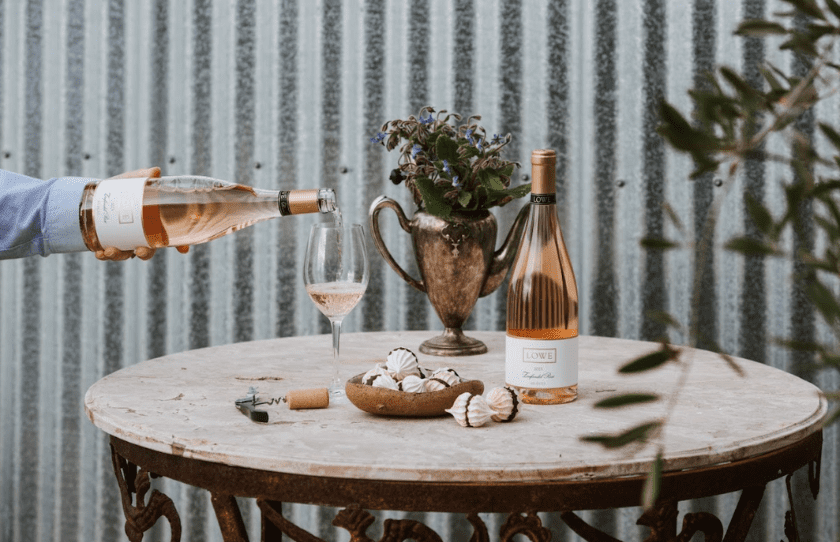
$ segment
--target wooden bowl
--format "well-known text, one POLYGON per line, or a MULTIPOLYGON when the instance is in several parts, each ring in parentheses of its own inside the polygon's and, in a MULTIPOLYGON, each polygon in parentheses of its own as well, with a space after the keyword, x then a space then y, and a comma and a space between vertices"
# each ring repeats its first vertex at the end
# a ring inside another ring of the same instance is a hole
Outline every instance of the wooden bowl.
POLYGON ((359 374, 347 381, 345 388, 346 394, 351 403, 360 409, 371 414, 395 416, 416 417, 432 417, 446 414, 445 410, 451 408, 455 400, 461 393, 468 392, 477 395, 483 394, 484 388, 484 383, 478 380, 466 380, 445 389, 432 392, 414 393, 375 387, 367 385, 361 383, 364 374, 359 374))

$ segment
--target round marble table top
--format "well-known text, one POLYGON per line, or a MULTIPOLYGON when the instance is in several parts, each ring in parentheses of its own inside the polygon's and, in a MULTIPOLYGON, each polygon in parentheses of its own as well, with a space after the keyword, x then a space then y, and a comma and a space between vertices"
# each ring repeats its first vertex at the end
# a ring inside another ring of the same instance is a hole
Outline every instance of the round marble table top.
MULTIPOLYGON (((645 474, 656 452, 653 446, 613 451, 581 440, 582 436, 619 432, 664 415, 682 368, 673 362, 653 371, 628 375, 616 372, 626 362, 660 347, 654 343, 586 336, 579 338, 579 398, 570 404, 546 406, 524 405, 513 423, 491 423, 479 428, 463 428, 451 417, 417 419, 382 417, 362 412, 349 403, 318 410, 290 410, 283 404, 263 407, 271 416, 268 424, 253 423, 233 405, 254 385, 261 396, 279 396, 292 389, 324 387, 330 378, 332 351, 329 336, 309 336, 233 344, 184 352, 142 362, 104 377, 87 390, 84 408, 94 424, 108 434, 152 450, 224 464, 292 474, 376 480, 531 482, 546 480, 575 480, 645 474), (630 392, 651 392, 664 395, 661 401, 617 409, 594 409, 594 403, 609 396, 630 392)), ((828 408, 820 389, 790 374, 756 362, 736 359, 746 376, 739 377, 717 354, 685 348, 682 358, 691 368, 662 435, 665 471, 696 468, 742 459, 779 449, 818 431, 828 408)), ((344 334, 341 343, 343 377, 351 377, 384 360, 390 350, 400 345, 415 350, 433 331, 344 334)), ((489 354, 456 358, 441 358, 419 354, 422 367, 450 366, 466 378, 483 380, 486 390, 504 384, 504 332, 469 332, 487 344, 489 354)))

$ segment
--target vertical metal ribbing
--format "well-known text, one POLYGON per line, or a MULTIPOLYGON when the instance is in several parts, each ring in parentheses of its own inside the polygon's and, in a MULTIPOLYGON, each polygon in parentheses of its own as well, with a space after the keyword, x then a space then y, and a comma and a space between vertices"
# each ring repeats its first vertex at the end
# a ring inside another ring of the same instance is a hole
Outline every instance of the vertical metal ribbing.
MULTIPOLYGON (((385 72, 385 0, 366 0, 365 5, 364 30, 364 98, 363 111, 365 136, 371 137, 380 130, 384 112, 385 72)), ((385 291, 385 264, 368 235, 367 248, 370 264, 370 277, 362 308, 363 316, 362 329, 366 331, 380 330, 384 328, 386 306, 385 291)), ((366 181, 363 201, 370 202, 384 191, 382 184, 388 176, 384 165, 383 148, 376 144, 369 144, 364 147, 364 173, 362 178, 366 181)))
POLYGON ((592 291, 591 325, 594 335, 615 337, 618 323, 614 246, 615 226, 616 128, 616 95, 617 83, 616 62, 617 6, 615 0, 598 0, 596 5, 595 52, 595 64, 596 68, 594 96, 595 148, 594 158, 597 226, 596 261, 595 279, 592 291))
POLYGON ((453 65, 454 92, 453 103, 454 111, 466 117, 474 113, 473 108, 474 54, 475 30, 475 4, 470 0, 456 0, 455 5, 453 65))
MULTIPOLYGON (((761 256, 746 256, 744 262, 744 270, 741 288, 740 313, 739 318, 740 325, 738 355, 744 358, 766 363, 767 321, 767 309, 765 281, 765 258, 761 256)), ((743 69, 746 81, 755 88, 762 89, 765 83, 759 69, 764 60, 764 39, 748 37, 744 39, 743 59, 743 69)), ((761 160, 751 159, 744 162, 744 182, 745 194, 750 194, 760 202, 764 199, 765 165, 761 160)), ((765 0, 745 0, 743 7, 743 19, 758 19, 764 17, 765 7, 765 0)), ((746 235, 757 236, 758 232, 744 207, 744 224, 746 235)))
MULTIPOLYGON (((168 13, 168 0, 155 0, 151 11, 152 26, 150 40, 146 46, 150 51, 153 77, 145 84, 148 90, 150 126, 149 141, 149 164, 165 168, 168 139, 167 129, 168 101, 168 76, 169 36, 167 23, 168 13)), ((160 251, 149 263, 147 303, 147 321, 146 340, 147 354, 149 358, 160 357, 166 353, 167 335, 167 301, 168 297, 167 278, 167 251, 160 251)))
MULTIPOLYGON (((210 176, 212 171, 212 95, 212 0, 194 0, 193 11, 193 85, 192 89, 193 103, 192 121, 193 125, 192 140, 192 170, 195 175, 210 176)), ((210 271, 211 263, 209 245, 200 244, 191 248, 189 286, 190 311, 189 340, 190 348, 201 348, 210 345, 210 271)))
MULTIPOLYGON (((717 301, 713 238, 704 241, 705 237, 715 234, 707 225, 714 198, 713 189, 713 173, 708 173, 695 180, 693 199, 695 245, 694 266, 696 275, 693 279, 692 291, 693 319, 702 326, 702 337, 698 338, 697 347, 705 349, 714 349, 710 341, 717 338, 717 322, 716 305, 717 301)), ((695 0, 693 7, 693 45, 694 75, 693 84, 695 88, 707 86, 705 78, 715 67, 716 13, 714 0, 695 0)))
MULTIPOLYGON (((666 92, 666 49, 665 6, 663 0, 647 0, 645 4, 643 25, 645 31, 643 75, 644 87, 643 156, 645 232, 647 236, 660 237, 664 234, 663 212, 661 206, 665 196, 665 152, 663 140, 655 131, 659 122, 658 107, 666 92)), ((642 288, 642 322, 640 333, 641 339, 654 340, 664 335, 665 329, 663 325, 643 316, 650 311, 662 311, 666 309, 668 282, 665 278, 664 256, 661 252, 647 250, 644 255, 644 272, 642 288)))
MULTIPOLYGON (((429 55, 429 35, 430 17, 428 0, 417 0, 409 3, 408 28, 407 40, 408 94, 407 98, 409 113, 417 116, 421 107, 429 105, 428 101, 429 55)), ((405 284, 401 284, 406 293, 406 329, 412 330, 427 329, 428 325, 428 309, 429 305, 426 295, 405 284)), ((419 270, 413 251, 413 246, 410 242, 406 247, 406 271, 412 276, 416 277, 420 276, 419 270)))
MULTIPOLYGON (((255 87, 256 4, 254 0, 238 0, 236 6, 236 38, 235 135, 235 176, 238 183, 251 186, 252 182, 252 161, 254 145, 255 87)), ((246 229, 237 233, 235 240, 235 255, 233 301, 234 307, 234 340, 238 342, 252 340, 254 330, 254 288, 253 233, 252 229, 246 229)))
MULTIPOLYGON (((26 60, 25 83, 24 174, 37 178, 41 175, 42 119, 42 53, 43 9, 42 0, 28 0, 26 4, 25 52, 26 60)), ((39 432, 41 409, 35 403, 27 413, 26 422, 20 424, 20 439, 18 443, 18 456, 19 476, 16 506, 19 522, 15 540, 36 540, 38 536, 38 491, 40 463, 39 444, 39 432)), ((41 306, 40 302, 41 286, 41 258, 30 257, 23 261, 23 285, 24 297, 22 305, 21 370, 19 397, 25 397, 39 393, 41 345, 41 306)))
MULTIPOLYGON (((322 105, 321 134, 323 158, 322 180, 325 187, 338 189, 341 152, 341 133, 342 63, 342 41, 343 37, 342 18, 342 0, 325 0, 323 6, 323 21, 321 41, 322 61, 321 81, 322 85, 322 105)), ((330 333, 330 327, 328 320, 319 316, 318 323, 320 333, 330 333)))
MULTIPOLYGON (((816 316, 813 305, 808 299, 805 289, 809 281, 814 279, 816 273, 798 260, 793 261, 793 280, 790 307, 790 327, 789 336, 796 340, 809 343, 817 341, 816 316)), ((818 532, 815 506, 808 489, 807 477, 801 469, 793 479, 794 506, 801 540, 815 540, 818 532)), ((793 253, 798 254, 802 252, 813 253, 815 240, 814 211, 812 202, 805 202, 796 210, 799 228, 794 228, 793 243, 793 253)), ((789 371, 806 380, 817 383, 817 373, 814 367, 814 356, 810 352, 791 350, 789 354, 789 371)), ((811 107, 795 121, 793 127, 809 141, 814 141, 815 123, 815 111, 811 107)), ((813 60, 794 54, 790 71, 794 77, 804 78, 813 67, 813 60)), ((806 17, 797 17, 793 22, 798 31, 807 31, 807 25, 816 22, 806 17)), ((791 172, 794 184, 807 182, 794 168, 791 172)))
MULTIPOLYGON (((107 69, 106 168, 106 175, 113 176, 124 170, 125 53, 125 16, 123 0, 109 0, 107 15, 107 69)), ((125 307, 123 290, 125 264, 121 262, 105 262, 103 333, 103 376, 120 369, 123 363, 124 321, 125 307)), ((99 457, 102 480, 99 506, 102 530, 102 540, 114 540, 121 535, 120 522, 121 510, 119 506, 120 498, 117 485, 113 483, 113 471, 109 457, 99 457)), ((98 448, 104 454, 105 448, 98 448)))
MULTIPOLYGON (((297 186, 298 118, 299 97, 298 92, 298 59, 297 55, 298 35, 298 0, 281 0, 277 47, 280 52, 278 126, 279 137, 278 172, 278 189, 285 190, 293 189, 297 186)), ((299 230, 297 220, 280 220, 280 231, 277 241, 277 297, 275 305, 278 309, 278 314, 275 334, 279 337, 295 335, 296 291, 299 286, 299 268, 294 256, 297 252, 299 230)))
MULTIPOLYGON (((453 110, 463 116, 465 121, 468 116, 477 112, 473 110, 474 53, 475 31, 475 6, 471 0, 456 0, 454 10, 455 15, 454 26, 454 42, 452 55, 453 61, 453 79, 454 83, 453 110)), ((474 308, 461 328, 466 330, 475 329, 476 312, 474 308)))
MULTIPOLYGON (((66 254, 62 262, 63 286, 62 311, 63 317, 61 363, 61 423, 60 446, 62 459, 59 465, 59 493, 62 512, 58 520, 58 539, 75 539, 79 530, 80 508, 76 506, 80 484, 82 423, 81 406, 84 392, 81 388, 82 348, 81 340, 83 315, 81 254, 66 254)), ((84 0, 70 0, 67 9, 66 67, 65 94, 66 106, 65 145, 65 168, 68 175, 81 175, 82 167, 84 64, 84 0)))
MULTIPOLYGON (((512 134, 512 140, 503 151, 504 159, 518 161, 521 157, 520 143, 522 132, 522 55, 523 39, 522 0, 502 1, 500 16, 500 69, 499 77, 500 91, 500 134, 512 134)), ((509 278, 508 276, 499 288, 500 294, 496 296, 497 318, 495 329, 506 330, 506 309, 509 278)), ((516 212, 512 206, 502 212, 516 212)), ((528 169, 529 160, 525 160, 525 168, 528 169)))
POLYGON ((566 189, 572 183, 566 178, 569 158, 568 154, 569 86, 568 70, 569 62, 569 0, 549 0, 546 24, 547 48, 547 61, 546 70, 548 74, 547 103, 546 107, 547 121, 547 147, 555 150, 557 159, 556 166, 556 181, 557 205, 562 227, 566 231, 564 219, 567 215, 566 208, 567 204, 566 189))

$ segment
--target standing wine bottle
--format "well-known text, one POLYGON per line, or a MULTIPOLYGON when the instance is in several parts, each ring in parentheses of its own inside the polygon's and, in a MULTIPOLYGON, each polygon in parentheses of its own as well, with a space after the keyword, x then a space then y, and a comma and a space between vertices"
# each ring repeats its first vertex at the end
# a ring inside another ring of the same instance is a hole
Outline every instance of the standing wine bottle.
POLYGON ((557 216, 555 180, 555 152, 551 150, 534 150, 532 154, 532 187, 530 212, 525 226, 523 238, 515 259, 507 297, 506 383, 517 389, 522 402, 536 404, 553 404, 569 402, 577 398, 578 368, 578 297, 574 273, 565 245, 557 216))
POLYGON ((89 183, 83 191, 79 211, 82 236, 87 249, 95 251, 111 246, 124 250, 133 250, 138 247, 156 248, 200 244, 265 220, 290 214, 338 212, 334 190, 328 189, 277 191, 259 189, 215 179, 197 176, 174 176, 157 178, 110 179, 89 183))

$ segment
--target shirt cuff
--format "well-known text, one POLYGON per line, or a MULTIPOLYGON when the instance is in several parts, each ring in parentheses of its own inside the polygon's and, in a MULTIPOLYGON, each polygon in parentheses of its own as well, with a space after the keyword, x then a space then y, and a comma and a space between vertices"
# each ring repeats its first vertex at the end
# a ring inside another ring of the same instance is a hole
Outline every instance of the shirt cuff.
POLYGON ((82 238, 79 216, 79 208, 83 191, 86 185, 96 179, 69 177, 63 177, 55 180, 50 189, 47 205, 47 209, 45 223, 43 228, 45 256, 54 253, 81 252, 88 250, 82 238))

